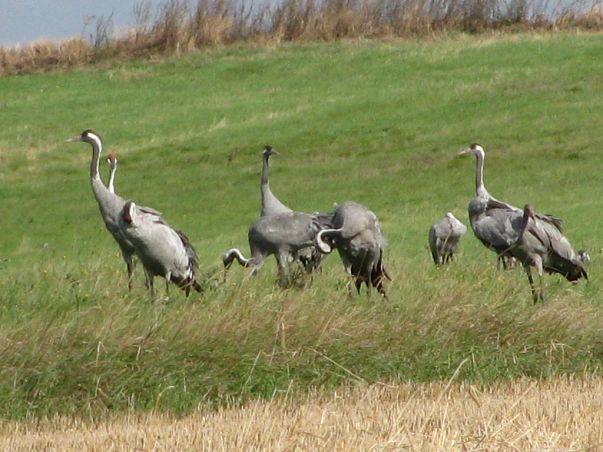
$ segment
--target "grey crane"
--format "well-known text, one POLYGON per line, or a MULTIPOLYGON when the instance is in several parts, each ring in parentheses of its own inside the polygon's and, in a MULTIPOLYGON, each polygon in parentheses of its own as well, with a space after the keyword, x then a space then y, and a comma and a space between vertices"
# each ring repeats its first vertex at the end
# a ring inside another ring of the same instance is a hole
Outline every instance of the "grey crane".
POLYGON ((332 219, 332 228, 319 231, 315 238, 315 243, 320 252, 328 254, 336 247, 346 271, 355 278, 355 287, 359 293, 363 283, 367 285, 368 294, 374 286, 383 297, 387 298, 384 286, 384 278, 390 279, 383 261, 383 253, 386 242, 381 230, 378 219, 374 213, 365 207, 357 203, 349 201, 336 206, 332 219))
POLYGON ((511 253, 522 263, 526 271, 530 285, 534 302, 540 300, 544 301, 543 272, 551 274, 556 273, 563 275, 567 280, 574 282, 582 278, 589 279, 581 258, 574 250, 568 239, 564 236, 556 223, 537 215, 531 205, 526 204, 523 212, 521 226, 517 241, 511 249, 511 253), (536 268, 539 276, 540 290, 536 292, 531 272, 531 266, 536 268))
MULTIPOLYGON (((522 213, 521 209, 504 202, 498 200, 489 194, 484 185, 483 178, 483 172, 485 153, 481 145, 475 143, 459 153, 462 155, 474 155, 476 159, 476 173, 475 190, 476 196, 470 202, 468 208, 470 223, 475 236, 489 249, 497 253, 499 264, 502 264, 503 268, 507 268, 514 258, 509 251, 511 246, 516 242, 520 228, 522 213)), ((539 216, 560 224, 560 220, 552 216, 539 214, 539 216)))
POLYGON ((110 171, 109 176, 108 189, 111 193, 115 193, 115 189, 114 185, 115 181, 115 175, 117 167, 117 155, 114 153, 110 153, 107 157, 107 162, 109 165, 110 171))
POLYGON ((160 216, 138 208, 133 201, 127 201, 122 209, 119 220, 119 228, 122 233, 133 245, 136 255, 143 264, 147 281, 147 286, 153 296, 154 292, 153 280, 155 276, 165 277, 166 283, 166 292, 169 293, 169 283, 174 283, 189 295, 191 288, 202 293, 202 289, 197 280, 198 258, 195 250, 187 236, 181 231, 171 228, 160 216))
MULTIPOLYGON (((107 229, 111 234, 119 247, 124 261, 127 267, 128 285, 130 291, 132 287, 132 278, 134 267, 134 257, 135 251, 132 244, 121 232, 119 226, 119 218, 126 201, 114 192, 114 187, 111 191, 103 184, 99 171, 100 156, 102 152, 102 140, 100 135, 92 129, 87 129, 79 135, 69 138, 67 142, 84 142, 90 144, 92 148, 92 156, 90 166, 90 181, 92 190, 99 207, 100 213, 107 229)), ((160 213, 148 207, 140 207, 138 208, 150 214, 160 215, 160 213)), ((114 180, 117 160, 115 158, 115 166, 109 161, 111 169, 110 174, 111 179, 114 180)))
POLYGON ((223 259, 225 274, 235 259, 242 267, 251 267, 253 276, 257 273, 268 256, 274 255, 277 262, 279 281, 284 282, 285 275, 290 263, 298 259, 299 252, 312 246, 315 235, 323 228, 330 226, 330 214, 312 214, 300 212, 285 212, 278 214, 263 216, 250 225, 248 232, 248 239, 251 254, 251 258, 245 258, 239 249, 233 248, 225 252, 223 259))
POLYGON ((265 145, 262 155, 262 161, 263 161, 261 177, 261 217, 265 216, 283 213, 293 212, 293 210, 283 204, 271 191, 269 183, 269 158, 273 155, 278 155, 278 152, 269 145, 265 145))
POLYGON ((443 218, 435 222, 431 227, 429 231, 429 243, 431 254, 436 265, 441 265, 451 260, 458 247, 459 242, 461 238, 467 231, 467 227, 454 216, 451 212, 447 212, 443 218))
MULTIPOLYGON (((294 212, 294 211, 282 203, 271 191, 269 183, 269 160, 272 155, 278 155, 278 152, 270 145, 265 145, 262 155, 261 192, 261 217, 278 214, 294 212)), ((320 267, 322 255, 316 251, 314 247, 308 247, 298 251, 296 259, 308 274, 320 267)))
POLYGON ((66 140, 70 142, 86 142, 92 146, 92 157, 90 165, 90 182, 94 196, 98 204, 101 215, 107 229, 111 234, 118 245, 127 267, 128 283, 128 287, 131 291, 132 285, 132 277, 134 266, 133 255, 134 257, 134 248, 131 242, 125 237, 122 234, 119 227, 119 216, 125 204, 124 200, 105 186, 100 178, 99 169, 99 163, 102 150, 102 141, 100 135, 91 129, 88 129, 78 135, 66 140))

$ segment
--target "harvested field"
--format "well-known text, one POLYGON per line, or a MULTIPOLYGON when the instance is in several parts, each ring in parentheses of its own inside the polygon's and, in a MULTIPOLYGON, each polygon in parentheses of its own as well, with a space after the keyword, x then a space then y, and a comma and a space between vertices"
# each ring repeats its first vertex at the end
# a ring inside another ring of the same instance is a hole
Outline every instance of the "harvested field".
POLYGON ((595 450, 603 446, 603 379, 599 377, 563 378, 541 381, 525 379, 490 385, 481 389, 473 385, 440 383, 363 386, 342 389, 331 393, 312 393, 298 398, 294 396, 277 396, 269 401, 255 401, 240 407, 225 407, 214 412, 202 410, 180 419, 164 415, 147 415, 115 418, 107 422, 81 421, 65 418, 33 423, 5 423, 1 428, 0 448, 5 450, 54 449, 88 450, 145 449, 189 449, 226 450, 259 449, 284 450, 321 448, 341 450, 398 449, 426 450, 443 449, 484 450, 595 450))

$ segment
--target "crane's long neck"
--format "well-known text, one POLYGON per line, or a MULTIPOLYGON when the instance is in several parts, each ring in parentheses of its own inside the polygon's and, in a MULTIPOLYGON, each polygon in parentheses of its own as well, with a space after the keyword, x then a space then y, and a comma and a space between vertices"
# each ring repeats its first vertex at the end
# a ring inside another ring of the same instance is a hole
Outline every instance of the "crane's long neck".
POLYGON ((100 156, 102 151, 102 143, 97 139, 93 138, 90 143, 92 147, 92 157, 90 167, 90 177, 92 181, 96 179, 100 180, 99 167, 100 156))
POLYGON ((268 164, 269 157, 264 155, 263 159, 263 163, 261 177, 261 187, 262 201, 262 205, 264 205, 269 192, 270 192, 269 181, 269 162, 268 164))
POLYGON ((110 175, 109 179, 108 188, 111 193, 115 193, 114 183, 115 179, 115 175, 117 166, 117 163, 114 163, 112 167, 111 165, 110 171, 110 175))
POLYGON ((103 183, 99 173, 99 167, 100 157, 102 150, 102 144, 99 138, 93 137, 92 138, 90 143, 93 151, 92 154, 92 158, 90 166, 90 180, 93 192, 98 202, 104 210, 108 202, 107 196, 109 193, 106 186, 103 183))
POLYGON ((484 156, 481 152, 476 155, 476 196, 484 196, 489 195, 484 185, 483 178, 484 156))
POLYGON ((522 239, 526 230, 527 229, 530 218, 530 213, 528 209, 524 209, 524 213, 523 215, 522 222, 520 230, 517 241, 523 240, 522 239))

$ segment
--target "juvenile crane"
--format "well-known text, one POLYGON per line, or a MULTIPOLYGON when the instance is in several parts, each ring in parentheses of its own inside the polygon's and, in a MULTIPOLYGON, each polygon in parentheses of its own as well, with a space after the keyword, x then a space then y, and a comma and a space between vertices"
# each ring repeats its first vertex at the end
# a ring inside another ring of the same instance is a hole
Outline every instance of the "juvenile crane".
POLYGON ((330 216, 326 214, 311 214, 299 212, 285 212, 261 217, 249 226, 248 239, 251 254, 251 258, 245 258, 240 250, 235 248, 228 250, 223 256, 225 275, 235 259, 242 267, 252 267, 252 275, 256 275, 267 257, 274 255, 277 263, 279 282, 283 282, 290 263, 298 259, 299 252, 312 246, 315 235, 323 228, 329 226, 330 216))
POLYGON ((369 295, 372 287, 376 288, 383 297, 387 298, 384 286, 384 278, 391 280, 383 263, 383 253, 386 242, 375 214, 363 206, 354 202, 346 202, 337 206, 333 214, 331 229, 324 229, 316 234, 315 243, 320 252, 327 254, 332 253, 333 247, 337 249, 346 271, 355 278, 355 287, 359 293, 363 283, 366 284, 369 295))
POLYGON ((555 223, 538 217, 531 205, 526 204, 524 208, 520 232, 517 240, 510 252, 523 264, 529 281, 534 302, 544 301, 545 295, 543 281, 543 272, 551 274, 556 273, 563 275, 568 281, 576 281, 582 278, 589 279, 580 256, 576 253, 568 240, 562 233, 555 223), (539 277, 540 287, 538 293, 535 288, 531 272, 531 266, 536 267, 539 277))
POLYGON ((197 282, 198 256, 187 236, 182 232, 171 227, 158 215, 146 212, 137 207, 133 201, 127 201, 121 211, 119 226, 122 233, 133 245, 137 256, 143 264, 147 280, 147 286, 154 296, 154 290, 153 281, 155 276, 165 277, 166 283, 166 293, 169 293, 169 286, 170 282, 174 283, 189 295, 191 288, 202 293, 202 289, 197 282))
MULTIPOLYGON (((269 183, 269 160, 272 155, 278 155, 278 152, 269 145, 265 145, 262 155, 261 192, 261 217, 285 213, 290 213, 294 211, 282 203, 271 191, 269 183)), ((300 249, 297 254, 296 259, 308 274, 320 267, 322 255, 316 251, 314 247, 300 249)))
POLYGON ((431 253, 435 264, 440 265, 449 262, 452 258, 458 247, 459 242, 461 238, 467 231, 467 227, 454 216, 451 212, 447 212, 444 217, 433 224, 429 231, 429 244, 431 253))

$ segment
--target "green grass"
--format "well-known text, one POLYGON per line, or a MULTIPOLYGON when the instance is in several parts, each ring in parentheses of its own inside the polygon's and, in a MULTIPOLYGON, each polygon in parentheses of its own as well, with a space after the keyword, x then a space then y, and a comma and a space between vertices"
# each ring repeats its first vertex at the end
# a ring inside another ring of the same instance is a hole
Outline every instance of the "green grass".
POLYGON ((601 371, 603 344, 601 285, 603 146, 603 35, 562 33, 453 38, 438 40, 284 45, 273 48, 229 48, 156 63, 136 62, 104 68, 0 79, 0 348, 0 416, 8 418, 130 409, 155 409, 182 412, 197 406, 318 386, 330 387, 360 381, 448 379, 465 358, 459 378, 486 383, 494 379, 601 371), (212 283, 202 299, 175 294, 169 306, 150 302, 143 288, 141 268, 136 269, 136 291, 125 293, 125 270, 116 247, 102 223, 88 184, 89 146, 64 143, 65 139, 91 126, 104 136, 106 149, 119 153, 118 192, 161 211, 168 222, 186 231, 198 249, 205 273, 219 270, 221 252, 234 245, 246 249, 247 225, 259 215, 260 150, 268 142, 282 152, 272 163, 271 186, 279 198, 297 210, 328 210, 334 201, 357 200, 377 213, 389 241, 387 260, 395 280, 389 287, 391 302, 348 296, 339 257, 331 256, 309 290, 275 288, 272 260, 257 279, 245 279, 243 270, 233 267, 228 284, 212 283), (495 258, 468 232, 457 262, 444 269, 434 269, 425 245, 430 224, 449 210, 463 220, 473 191, 474 161, 456 156, 458 149, 476 140, 486 148, 486 185, 494 196, 520 206, 528 200, 538 209, 563 217, 571 243, 591 250, 590 283, 575 285, 547 276, 549 301, 533 307, 526 279, 521 271, 501 273, 495 269, 495 258), (231 164, 226 160, 233 148, 239 150, 231 164))

